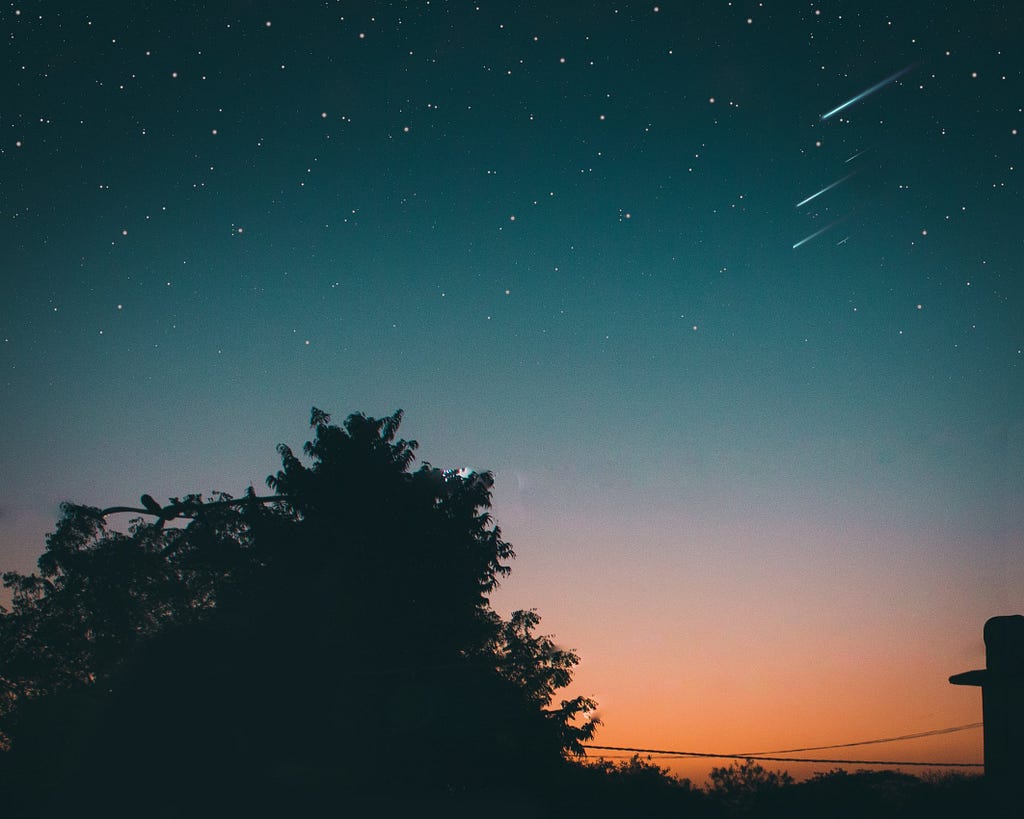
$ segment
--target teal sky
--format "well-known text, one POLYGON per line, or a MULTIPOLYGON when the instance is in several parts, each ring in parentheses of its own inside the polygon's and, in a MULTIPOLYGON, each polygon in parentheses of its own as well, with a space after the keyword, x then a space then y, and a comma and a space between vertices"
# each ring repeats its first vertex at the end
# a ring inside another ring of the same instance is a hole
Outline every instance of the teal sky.
POLYGON ((579 678, 609 702, 605 740, 624 739, 638 712, 614 682, 626 656, 645 658, 663 679, 664 644, 625 640, 656 616, 696 628, 745 616, 715 633, 750 663, 749 622, 790 638, 778 655, 798 664, 820 628, 837 628, 848 656, 880 629, 930 660, 906 673, 933 691, 930 715, 887 714, 908 731, 971 714, 977 704, 942 677, 981 662, 983 619, 1024 609, 1024 290, 1021 283, 1022 12, 1015 4, 853 3, 510 3, 452 2, 222 3, 24 3, 3 11, 5 104, 0 121, 2 280, 0 327, 0 565, 30 570, 64 499, 102 506, 218 489, 238 494, 276 469, 275 444, 306 441, 309 407, 382 415, 400 407, 426 461, 496 472, 496 517, 521 555, 497 605, 531 607, 596 670, 579 678), (825 121, 822 114, 909 66, 907 73, 825 121), (798 208, 795 204, 842 178, 843 182, 798 208))

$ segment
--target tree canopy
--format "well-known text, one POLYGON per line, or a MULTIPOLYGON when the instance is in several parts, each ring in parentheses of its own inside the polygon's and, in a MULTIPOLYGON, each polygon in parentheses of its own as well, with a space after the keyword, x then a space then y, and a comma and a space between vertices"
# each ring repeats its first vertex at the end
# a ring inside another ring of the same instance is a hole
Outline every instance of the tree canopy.
POLYGON ((489 596, 507 574, 514 552, 490 517, 492 474, 414 465, 417 442, 397 438, 402 412, 378 419, 356 413, 339 425, 315 407, 302 457, 280 445, 281 469, 266 480, 274 495, 259 499, 251 486, 243 497, 186 495, 163 506, 147 496, 125 533, 110 529, 101 510, 67 503, 33 575, 4 574, 14 602, 0 614, 0 729, 8 749, 0 761, 13 797, 30 806, 43 784, 68 803, 102 799, 107 809, 114 780, 127 813, 141 795, 164 789, 171 802, 216 812, 241 800, 264 807, 276 801, 404 793, 418 798, 508 789, 510 769, 542 778, 559 767, 596 730, 591 699, 555 699, 570 682, 579 657, 536 632, 540 618, 534 610, 515 611, 506 621, 491 608, 489 596))

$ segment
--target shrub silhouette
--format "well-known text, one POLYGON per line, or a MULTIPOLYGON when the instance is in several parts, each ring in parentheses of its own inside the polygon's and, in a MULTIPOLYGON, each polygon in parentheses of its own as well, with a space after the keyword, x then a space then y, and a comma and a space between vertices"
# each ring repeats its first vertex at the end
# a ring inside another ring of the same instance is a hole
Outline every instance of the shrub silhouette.
POLYGON ((726 767, 713 767, 709 775, 710 782, 709 793, 717 801, 731 811, 739 813, 751 812, 767 797, 781 789, 792 785, 794 780, 787 772, 769 771, 751 759, 746 759, 739 763, 733 763, 726 767))
POLYGON ((665 768, 635 754, 627 760, 591 762, 576 771, 579 782, 578 793, 574 806, 580 815, 591 817, 620 817, 624 816, 663 817, 700 817, 714 815, 714 807, 703 792, 693 786, 690 780, 675 777, 665 768))
POLYGON ((997 809, 988 799, 982 776, 954 774, 927 775, 922 778, 892 770, 859 770, 852 772, 837 769, 815 775, 806 781, 769 792, 760 803, 756 816, 798 819, 826 816, 842 819, 856 819, 867 816, 882 818, 927 817, 931 819, 958 819, 965 816, 994 816, 1011 815, 997 809))

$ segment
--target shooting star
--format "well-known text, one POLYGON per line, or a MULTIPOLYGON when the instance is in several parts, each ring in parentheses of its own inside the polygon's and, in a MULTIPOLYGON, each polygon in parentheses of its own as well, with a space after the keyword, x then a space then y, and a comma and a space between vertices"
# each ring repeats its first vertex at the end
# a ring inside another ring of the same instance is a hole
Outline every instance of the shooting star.
POLYGON ((850 237, 848 235, 838 242, 837 241, 837 246, 844 244, 848 241, 850 237))
POLYGON ((851 173, 837 180, 796 204, 795 208, 799 208, 847 180, 855 174, 851 173))
POLYGON ((837 220, 825 226, 802 239, 793 245, 794 250, 817 237, 833 227, 843 220, 837 220))
POLYGON ((847 164, 868 152, 870 148, 859 151, 844 161, 844 164, 847 164))
POLYGON ((915 65, 910 65, 896 73, 874 85, 833 109, 821 115, 819 120, 824 121, 831 117, 881 89, 887 85, 903 76, 913 69, 915 65))

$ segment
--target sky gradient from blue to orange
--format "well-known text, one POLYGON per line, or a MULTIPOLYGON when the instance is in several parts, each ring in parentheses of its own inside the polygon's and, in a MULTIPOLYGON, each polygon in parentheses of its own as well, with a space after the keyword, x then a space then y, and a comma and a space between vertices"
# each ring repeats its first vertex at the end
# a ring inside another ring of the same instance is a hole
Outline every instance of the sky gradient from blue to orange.
MULTIPOLYGON (((20 3, 3 11, 5 112, 0 123, 2 282, 0 324, 0 567, 29 571, 64 499, 100 506, 219 489, 238 494, 277 468, 274 444, 306 441, 309 408, 406 414, 403 435, 421 440, 423 460, 496 473, 495 516, 520 557, 493 602, 501 611, 537 606, 545 629, 582 655, 574 689, 600 699, 600 744, 736 753, 891 736, 981 720, 978 690, 949 686, 947 675, 985 664, 981 630, 987 617, 1024 611, 1024 290, 1021 280, 1022 11, 1009 1, 945 10, 928 3, 595 3, 480 2, 274 4, 20 3), (909 72, 824 122, 821 115, 908 66, 909 72), (850 173, 851 177, 798 209, 795 204, 850 173)), ((981 732, 845 751, 847 758, 981 760, 981 732)), ((714 762, 673 765, 699 781, 714 762)))

